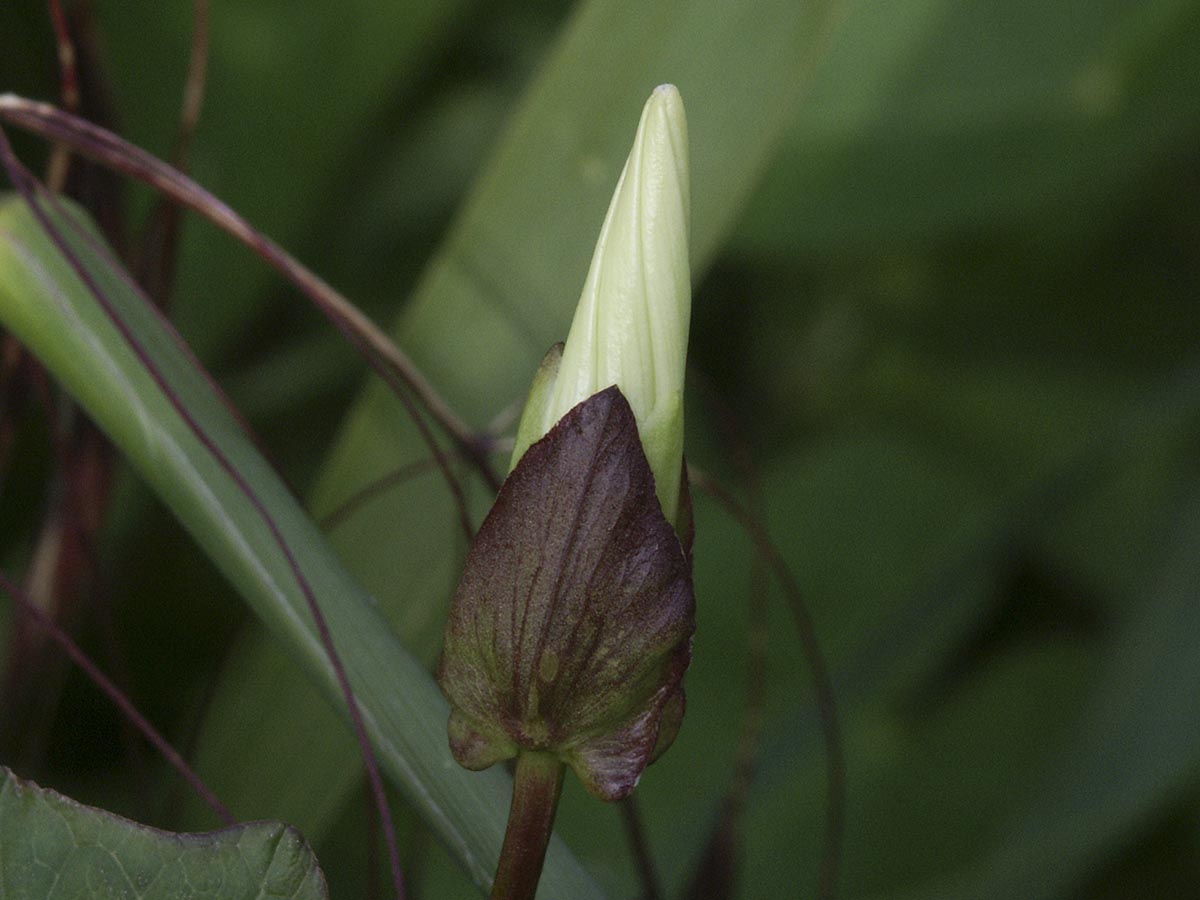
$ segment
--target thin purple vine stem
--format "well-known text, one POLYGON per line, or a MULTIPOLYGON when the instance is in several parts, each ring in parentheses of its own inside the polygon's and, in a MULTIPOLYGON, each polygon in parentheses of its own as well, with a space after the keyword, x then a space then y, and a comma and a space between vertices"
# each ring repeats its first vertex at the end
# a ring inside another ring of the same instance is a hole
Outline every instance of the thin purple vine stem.
MULTIPOLYGON (((59 0, 48 0, 48 6, 56 43, 60 80, 60 95, 63 108, 70 112, 77 112, 80 104, 80 93, 76 52, 65 13, 59 0)), ((66 184, 70 163, 70 152, 65 144, 55 144, 48 167, 47 181, 57 192, 66 184)))
POLYGON ((820 900, 832 900, 836 895, 840 866, 846 799, 845 759, 832 676, 817 638, 815 626, 803 594, 786 562, 757 518, 718 482, 689 464, 688 477, 690 482, 713 497, 745 530, 782 587, 797 627, 798 634, 812 677, 827 766, 827 783, 825 821, 825 846, 819 874, 816 897, 820 900))
MULTIPOLYGON (((160 196, 150 214, 141 238, 141 245, 137 262, 138 280, 163 308, 167 307, 176 265, 181 208, 167 197, 160 196)), ((206 90, 210 43, 209 36, 209 0, 193 0, 192 36, 188 68, 183 88, 177 132, 171 158, 171 165, 185 175, 188 170, 188 156, 197 130, 206 90)))
POLYGON ((147 350, 140 342, 43 208, 39 196, 42 186, 16 157, 4 131, 0 128, 0 158, 14 186, 21 194, 45 231, 88 289, 166 399, 196 438, 231 479, 253 508, 272 536, 305 599, 327 657, 343 695, 367 773, 369 786, 380 814, 387 843, 397 900, 405 900, 405 889, 393 819, 386 797, 376 756, 369 740, 359 704, 316 596, 278 524, 248 481, 200 424, 171 386, 147 350))
POLYGON ((398 467, 371 481, 344 500, 335 508, 321 517, 318 522, 322 529, 328 532, 336 528, 356 513, 365 504, 405 481, 435 467, 436 463, 431 459, 420 459, 398 467))
POLYGON ((187 176, 111 132, 47 104, 5 94, 0 97, 0 118, 48 139, 71 145, 78 154, 143 182, 194 211, 246 245, 305 294, 356 349, 401 402, 434 457, 454 497, 465 534, 474 534, 465 498, 442 450, 415 405, 411 392, 458 447, 493 491, 498 491, 500 479, 487 458, 488 443, 458 416, 403 352, 372 321, 334 289, 224 203, 187 176))
POLYGON ((639 900, 661 900, 662 892, 660 881, 645 831, 635 794, 630 794, 617 803, 630 845, 642 890, 639 900))
POLYGON ((236 825, 237 819, 167 740, 138 710, 129 698, 53 620, 26 596, 23 590, 0 570, 0 586, 13 600, 23 613, 35 621, 122 713, 125 717, 162 755, 227 826, 236 825))

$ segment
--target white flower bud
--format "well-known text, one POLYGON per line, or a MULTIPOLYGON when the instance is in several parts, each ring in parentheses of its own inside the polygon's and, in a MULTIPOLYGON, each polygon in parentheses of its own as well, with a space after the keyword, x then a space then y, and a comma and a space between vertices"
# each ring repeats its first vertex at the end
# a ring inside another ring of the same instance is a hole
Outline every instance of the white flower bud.
POLYGON ((518 431, 512 465, 572 407, 614 383, 626 398, 635 415, 641 441, 655 479, 658 498, 668 521, 674 522, 679 500, 683 437, 683 390, 691 301, 688 251, 690 207, 687 129, 682 100, 673 84, 656 87, 645 105, 631 151, 618 182, 597 243, 586 282, 556 371, 551 357, 541 367, 518 431))

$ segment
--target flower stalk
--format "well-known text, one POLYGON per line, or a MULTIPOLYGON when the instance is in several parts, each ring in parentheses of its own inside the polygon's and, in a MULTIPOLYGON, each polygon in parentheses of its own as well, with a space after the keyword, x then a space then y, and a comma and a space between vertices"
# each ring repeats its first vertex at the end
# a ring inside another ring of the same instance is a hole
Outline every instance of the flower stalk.
POLYGON ((492 900, 533 900, 545 858, 563 782, 564 766, 553 754, 524 751, 517 755, 514 777, 512 802, 499 864, 490 896, 492 900))

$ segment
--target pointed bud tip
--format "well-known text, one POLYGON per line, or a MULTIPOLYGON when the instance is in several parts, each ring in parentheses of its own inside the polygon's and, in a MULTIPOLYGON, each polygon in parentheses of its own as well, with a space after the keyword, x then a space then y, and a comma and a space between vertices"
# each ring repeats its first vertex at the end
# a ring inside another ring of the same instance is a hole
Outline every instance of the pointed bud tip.
POLYGON ((651 145, 660 149, 669 149, 676 179, 676 184, 684 210, 684 228, 690 230, 689 152, 686 113, 681 95, 675 84, 661 84, 653 90, 644 107, 642 117, 642 127, 648 131, 648 140, 651 145))
POLYGON ((657 86, 652 92, 650 100, 654 101, 677 105, 680 111, 682 111, 682 100, 678 89, 674 84, 668 83, 664 83, 657 86))
POLYGON ((660 85, 653 90, 646 104, 646 109, 660 111, 670 121, 681 123, 685 122, 686 118, 682 97, 678 89, 675 85, 667 83, 660 85))

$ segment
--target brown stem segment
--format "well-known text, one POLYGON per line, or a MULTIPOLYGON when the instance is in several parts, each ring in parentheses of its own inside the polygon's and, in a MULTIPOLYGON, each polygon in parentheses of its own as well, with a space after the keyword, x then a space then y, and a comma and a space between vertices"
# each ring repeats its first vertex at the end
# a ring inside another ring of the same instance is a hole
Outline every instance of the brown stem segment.
POLYGON ((564 767, 557 757, 543 752, 523 751, 518 754, 514 776, 513 797, 499 863, 491 894, 491 900, 533 900, 541 874, 563 781, 564 767))

